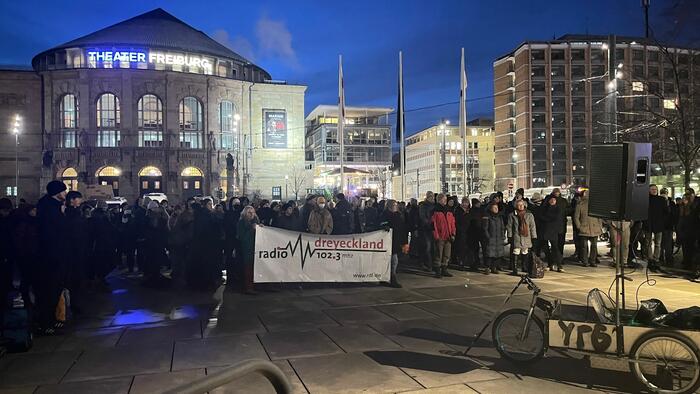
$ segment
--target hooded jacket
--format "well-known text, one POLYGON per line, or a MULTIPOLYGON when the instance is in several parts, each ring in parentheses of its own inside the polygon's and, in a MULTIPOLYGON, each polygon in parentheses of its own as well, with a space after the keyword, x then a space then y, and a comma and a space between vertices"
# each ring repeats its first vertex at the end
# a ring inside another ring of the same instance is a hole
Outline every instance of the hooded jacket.
POLYGON ((580 236, 587 237, 597 237, 602 234, 602 220, 588 215, 589 209, 589 201, 588 196, 583 196, 578 202, 575 209, 573 217, 574 224, 578 229, 580 236))
POLYGON ((433 233, 434 240, 449 240, 456 236, 456 228, 455 219, 453 214, 446 205, 436 204, 432 215, 433 233))
POLYGON ((328 209, 324 208, 315 207, 310 213, 308 221, 308 228, 310 233, 317 234, 331 234, 333 231, 333 219, 331 214, 328 209))

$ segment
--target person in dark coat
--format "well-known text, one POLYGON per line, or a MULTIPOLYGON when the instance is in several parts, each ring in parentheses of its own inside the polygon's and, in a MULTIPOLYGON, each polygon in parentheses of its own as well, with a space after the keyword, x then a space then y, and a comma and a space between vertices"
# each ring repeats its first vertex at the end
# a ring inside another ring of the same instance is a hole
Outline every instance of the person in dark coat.
POLYGON ((674 211, 677 211, 674 200, 668 196, 668 191, 666 188, 662 188, 660 195, 664 200, 667 209, 667 213, 664 218, 663 225, 660 262, 661 263, 672 266, 674 264, 673 251, 673 242, 674 244, 673 233, 675 228, 674 211))
POLYGON ((571 215, 569 204, 565 198, 561 196, 561 192, 559 188, 553 188, 552 194, 556 199, 556 204, 559 208, 560 212, 561 220, 557 241, 560 256, 563 256, 565 242, 566 238, 567 226, 567 216, 571 215))
MULTIPOLYGON (((541 211, 541 207, 543 200, 541 194, 536 192, 532 196, 527 206, 528 211, 533 214, 535 221, 536 226, 539 230, 542 226, 540 218, 541 211)), ((542 256, 542 244, 539 240, 539 238, 532 240, 533 244, 532 252, 534 256, 541 258, 542 256)))
POLYGON ((281 213, 272 224, 273 228, 274 227, 280 228, 292 231, 301 231, 301 225, 298 219, 294 214, 294 208, 291 203, 287 203, 282 206, 281 213))
POLYGON ((227 273, 227 283, 226 287, 230 289, 233 288, 233 284, 238 282, 235 280, 240 277, 240 271, 237 267, 235 254, 238 242, 236 235, 238 221, 240 218, 240 213, 242 209, 240 200, 237 198, 230 198, 228 205, 228 209, 225 211, 223 220, 224 242, 224 262, 227 273))
POLYGON ((81 207, 82 201, 82 194, 76 191, 69 191, 66 197, 66 207, 65 212, 67 228, 67 244, 68 254, 71 258, 70 265, 64 279, 69 285, 70 290, 74 292, 80 288, 86 278, 85 276, 88 256, 86 244, 90 234, 87 219, 83 216, 81 207))
POLYGON ((500 268, 500 261, 505 255, 505 234, 506 228, 497 202, 492 202, 489 206, 482 223, 484 246, 485 270, 485 274, 494 273, 498 273, 500 268))
POLYGON ((363 232, 368 232, 375 231, 378 227, 380 218, 378 213, 380 212, 374 199, 370 198, 365 202, 364 215, 364 221, 363 232))
POLYGON ((394 200, 388 200, 385 206, 384 217, 388 227, 392 229, 392 244, 391 267, 391 273, 390 286, 396 288, 400 288, 402 287, 398 281, 397 276, 397 269, 399 261, 398 256, 404 253, 404 249, 408 246, 408 231, 403 214, 398 209, 398 203, 394 200))
POLYGON ((642 226, 644 233, 644 255, 652 266, 658 266, 661 256, 661 248, 662 238, 666 222, 666 218, 670 213, 666 197, 658 196, 658 187, 652 183, 649 188, 649 198, 648 215, 647 220, 643 222, 642 226), (653 243, 653 252, 652 249, 652 241, 653 243))
POLYGON ((66 185, 59 181, 50 181, 46 187, 47 193, 38 201, 37 212, 39 231, 40 258, 37 272, 35 276, 36 316, 39 332, 45 335, 53 335, 57 326, 55 312, 61 291, 60 284, 60 273, 64 271, 63 266, 66 262, 66 219, 64 213, 65 209, 66 185))
POLYGON ((677 228, 677 236, 681 242, 683 257, 683 268, 691 271, 697 274, 700 267, 700 263, 695 259, 696 249, 696 241, 700 231, 700 213, 696 202, 697 198, 692 192, 686 192, 679 205, 679 220, 677 228))
POLYGON ((342 193, 337 193, 336 198, 337 202, 335 208, 332 212, 333 220, 333 234, 336 235, 352 234, 354 229, 354 212, 352 206, 346 199, 345 195, 342 193))
POLYGON ((473 258, 469 268, 472 271, 477 272, 481 264, 481 258, 484 247, 483 219, 486 215, 485 209, 483 208, 479 199, 473 198, 471 201, 471 206, 469 214, 470 222, 467 238, 468 248, 471 249, 473 258))
POLYGON ((456 238, 454 243, 455 251, 455 261, 459 268, 463 269, 467 266, 473 266, 473 251, 471 243, 469 243, 469 237, 471 230, 472 221, 471 210, 471 205, 468 197, 462 197, 462 203, 454 209, 454 213, 456 225, 456 238))
POLYGON ((538 240, 546 255, 548 261, 550 272, 556 268, 558 272, 563 272, 562 264, 562 256, 560 252, 559 245, 560 236, 562 229, 562 216, 561 205, 557 203, 557 197, 553 194, 546 197, 542 206, 540 209, 538 233, 538 240))
POLYGON ((156 201, 151 201, 147 207, 145 226, 143 230, 144 240, 143 249, 145 253, 145 265, 142 270, 144 274, 144 280, 143 284, 146 286, 157 287, 164 286, 167 279, 160 274, 161 267, 168 265, 166 251, 168 239, 168 217, 163 208, 156 201))
POLYGON ((411 198, 409 203, 406 208, 405 214, 407 227, 410 235, 410 247, 409 252, 410 256, 414 257, 418 257, 420 251, 419 232, 420 222, 418 202, 415 198, 411 198))
MULTIPOLYGON (((30 308, 34 307, 30 295, 30 288, 34 286, 34 275, 37 273, 40 256, 38 245, 39 243, 39 234, 38 221, 36 215, 36 207, 30 204, 20 204, 20 206, 9 215, 12 219, 13 229, 11 233, 6 234, 7 237, 12 239, 12 249, 17 268, 20 275, 20 290, 26 305, 30 308)), ((10 245, 4 244, 8 247, 5 251, 10 251, 10 245)), ((1 212, 0 214, 0 220, 4 220, 1 212)), ((8 279, 13 278, 10 275, 8 279)))
MULTIPOLYGON (((89 242, 88 251, 90 263, 87 268, 87 278, 93 280, 95 286, 104 290, 108 289, 108 284, 106 280, 107 275, 111 272, 114 267, 115 262, 114 258, 117 245, 116 238, 117 234, 104 204, 98 204, 98 206, 94 209, 88 222, 89 230, 89 242)), ((147 261, 147 256, 143 256, 142 261, 147 261)))
POLYGON ((274 213, 272 209, 268 200, 262 200, 260 204, 260 208, 256 212, 259 218, 261 224, 267 226, 271 225, 271 223, 274 217, 274 213))
POLYGON ((240 247, 241 260, 243 267, 243 282, 242 287, 245 294, 253 295, 257 293, 254 291, 253 277, 255 246, 255 235, 256 229, 259 224, 259 220, 252 206, 246 206, 242 212, 237 227, 237 235, 240 247))
POLYGON ((14 267, 15 263, 14 258, 14 251, 12 239, 16 220, 12 217, 17 214, 13 211, 13 205, 10 199, 6 198, 0 198, 0 295, 2 302, 0 302, 0 318, 7 305, 6 301, 8 293, 12 288, 13 284, 14 267))
POLYGON ((194 203, 193 239, 191 251, 188 261, 187 268, 187 282, 192 288, 200 290, 211 290, 215 289, 220 278, 221 250, 221 242, 223 235, 221 227, 211 211, 205 207, 194 203))
POLYGON ((419 203, 419 219, 420 223, 419 232, 422 242, 422 249, 423 254, 422 258, 423 268, 428 271, 433 271, 432 264, 434 249, 434 245, 432 217, 435 207, 434 194, 429 190, 426 194, 424 201, 419 203))

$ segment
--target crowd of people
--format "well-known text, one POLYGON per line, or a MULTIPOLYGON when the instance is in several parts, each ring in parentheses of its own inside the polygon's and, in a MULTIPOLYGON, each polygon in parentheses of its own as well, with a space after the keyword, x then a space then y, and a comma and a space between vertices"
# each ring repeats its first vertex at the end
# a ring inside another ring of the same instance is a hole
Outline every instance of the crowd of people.
POLYGON ((520 188, 511 201, 506 201, 502 193, 495 193, 484 200, 427 192, 422 202, 349 198, 341 193, 327 201, 325 196, 310 195, 302 202, 251 201, 243 195, 216 204, 211 198, 189 199, 179 206, 138 197, 134 203, 110 208, 105 202, 88 203, 78 191, 67 191, 64 182, 52 181, 46 187, 47 194, 34 205, 23 202, 15 209, 9 199, 0 199, 0 229, 2 282, 0 292, 4 299, 16 287, 30 306, 40 333, 51 334, 64 322, 57 321, 55 309, 63 289, 70 289, 73 308, 79 310, 81 291, 107 289, 106 277, 116 269, 138 274, 145 286, 213 290, 225 283, 228 289, 254 294, 253 271, 256 229, 260 225, 316 234, 352 234, 392 228, 391 287, 401 287, 396 274, 400 259, 411 259, 438 278, 453 276, 449 269, 469 270, 492 274, 504 270, 513 274, 531 273, 535 258, 544 259, 551 271, 564 272, 563 254, 569 216, 573 227, 575 254, 569 258, 585 266, 599 265, 598 242, 604 232, 609 231, 613 257, 621 254, 623 263, 634 263, 634 258, 644 258, 652 269, 674 265, 674 250, 682 249, 684 267, 695 277, 700 276, 696 252, 700 234, 700 202, 689 188, 682 199, 671 199, 665 189, 650 186, 648 220, 638 222, 608 223, 589 215, 587 190, 582 189, 569 201, 557 189, 545 197, 537 193, 527 199, 520 188))

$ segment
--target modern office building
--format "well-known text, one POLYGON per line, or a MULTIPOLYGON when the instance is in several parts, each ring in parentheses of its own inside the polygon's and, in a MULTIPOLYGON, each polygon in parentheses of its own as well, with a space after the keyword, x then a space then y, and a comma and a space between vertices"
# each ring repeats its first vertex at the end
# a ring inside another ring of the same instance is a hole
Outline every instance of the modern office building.
MULTIPOLYGON (((494 181, 494 134, 492 121, 483 119, 477 119, 467 123, 467 138, 466 154, 467 176, 467 192, 464 191, 463 175, 464 153, 463 138, 460 134, 458 126, 452 125, 445 126, 441 125, 431 126, 406 138, 406 172, 405 176, 406 198, 422 198, 427 191, 439 192, 443 191, 442 166, 443 132, 445 144, 445 180, 449 194, 462 196, 474 193, 493 191, 494 181)), ((395 186, 394 193, 401 192, 395 186)))
MULTIPOLYGON (((566 35, 552 41, 527 41, 494 62, 494 71, 496 155, 496 190, 506 190, 509 184, 522 188, 585 184, 588 174, 590 144, 605 142, 610 122, 606 114, 608 64, 607 36, 566 35)), ((627 124, 643 121, 650 111, 661 113, 674 110, 673 102, 677 95, 672 79, 671 64, 656 43, 641 38, 617 37, 615 54, 622 80, 618 85, 618 123, 621 129, 627 124)), ((680 89, 688 89, 691 83, 700 83, 700 59, 698 51, 680 48, 670 48, 670 54, 681 71, 680 89)), ((653 149, 660 153, 658 144, 663 140, 655 140, 653 149)), ((655 154, 654 161, 662 160, 655 154)))
MULTIPOLYGON (((391 124, 389 122, 389 114, 394 110, 390 108, 368 107, 346 107, 344 134, 344 174, 346 181, 346 191, 353 195, 375 195, 384 196, 390 185, 392 158, 391 152, 392 146, 391 124)), ((331 105, 318 105, 306 118, 306 163, 312 163, 314 189, 322 189, 332 193, 340 189, 340 146, 338 138, 338 107, 331 105)))
MULTIPOLYGON (((164 192, 172 202, 194 195, 257 194, 268 198, 284 184, 279 175, 288 172, 291 163, 304 163, 304 87, 273 80, 267 72, 164 10, 156 9, 47 50, 34 57, 31 69, 0 71, 0 124, 9 126, 19 115, 19 196, 36 201, 48 180, 61 179, 71 187, 80 189, 88 185, 111 185, 114 194, 132 199, 147 192, 164 192)), ((14 135, 8 134, 0 138, 0 185, 6 194, 13 194, 15 181, 14 135)))

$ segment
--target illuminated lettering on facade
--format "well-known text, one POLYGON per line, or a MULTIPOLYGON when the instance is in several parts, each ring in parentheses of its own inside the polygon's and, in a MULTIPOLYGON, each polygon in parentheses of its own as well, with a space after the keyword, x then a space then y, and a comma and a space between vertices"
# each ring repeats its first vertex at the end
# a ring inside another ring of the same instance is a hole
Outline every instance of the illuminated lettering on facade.
POLYGON ((121 67, 125 63, 144 63, 164 65, 186 66, 192 69, 202 69, 204 73, 211 74, 213 69, 211 60, 205 57, 182 54, 175 54, 166 52, 152 51, 127 51, 105 50, 88 50, 87 53, 89 67, 94 68, 101 68, 99 67, 111 68, 112 63, 120 63, 121 67))

